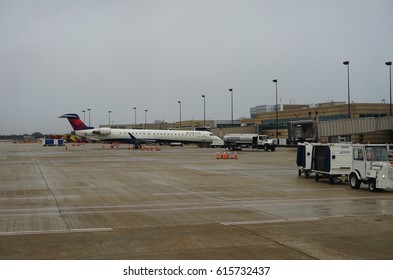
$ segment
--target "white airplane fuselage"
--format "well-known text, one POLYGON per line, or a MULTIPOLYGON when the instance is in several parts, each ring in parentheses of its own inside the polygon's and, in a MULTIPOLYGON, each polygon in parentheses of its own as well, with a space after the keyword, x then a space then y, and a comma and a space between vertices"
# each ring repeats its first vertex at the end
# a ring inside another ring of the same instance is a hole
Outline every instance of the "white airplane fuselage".
POLYGON ((86 126, 76 113, 72 113, 60 115, 59 118, 67 118, 74 130, 73 134, 93 140, 111 142, 118 142, 134 144, 155 143, 162 143, 166 142, 169 143, 173 142, 188 143, 212 143, 214 135, 210 132, 206 131, 196 131, 174 130, 163 130, 141 129, 119 129, 107 127, 97 128, 86 126))
POLYGON ((211 132, 203 131, 194 131, 172 130, 161 130, 139 129, 124 129, 102 128, 96 128, 94 129, 76 130, 75 135, 88 138, 93 140, 100 141, 122 142, 135 144, 142 143, 182 142, 185 143, 211 143, 213 134, 211 132))

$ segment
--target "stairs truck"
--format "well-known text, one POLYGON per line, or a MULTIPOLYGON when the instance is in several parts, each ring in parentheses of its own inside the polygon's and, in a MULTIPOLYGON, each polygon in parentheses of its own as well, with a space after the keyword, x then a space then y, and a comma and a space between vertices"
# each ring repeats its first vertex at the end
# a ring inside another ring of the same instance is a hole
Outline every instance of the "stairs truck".
POLYGON ((352 189, 359 189, 362 183, 367 184, 369 190, 373 192, 379 189, 393 190, 393 166, 390 164, 388 156, 388 149, 387 145, 381 144, 352 144, 353 154, 352 167, 349 176, 349 182, 352 189))
POLYGON ((223 138, 225 148, 226 147, 232 151, 237 150, 241 150, 242 148, 263 149, 266 151, 270 150, 275 151, 277 144, 277 140, 269 138, 267 135, 249 134, 226 134, 223 138))

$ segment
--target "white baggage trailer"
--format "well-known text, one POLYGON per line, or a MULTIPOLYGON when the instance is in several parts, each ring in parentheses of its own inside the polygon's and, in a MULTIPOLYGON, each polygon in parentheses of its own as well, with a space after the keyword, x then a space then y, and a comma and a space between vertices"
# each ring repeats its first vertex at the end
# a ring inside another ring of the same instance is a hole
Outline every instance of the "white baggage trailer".
POLYGON ((352 144, 340 143, 329 143, 325 144, 319 143, 314 143, 313 146, 312 155, 311 172, 315 172, 315 180, 318 181, 322 178, 328 178, 330 184, 334 184, 337 180, 346 181, 351 170, 352 164, 352 144))
POLYGON ((315 143, 311 143, 306 142, 302 143, 298 143, 297 146, 297 156, 296 160, 298 168, 298 176, 300 176, 304 173, 305 177, 308 178, 311 172, 312 166, 312 157, 313 145, 315 145, 315 143))

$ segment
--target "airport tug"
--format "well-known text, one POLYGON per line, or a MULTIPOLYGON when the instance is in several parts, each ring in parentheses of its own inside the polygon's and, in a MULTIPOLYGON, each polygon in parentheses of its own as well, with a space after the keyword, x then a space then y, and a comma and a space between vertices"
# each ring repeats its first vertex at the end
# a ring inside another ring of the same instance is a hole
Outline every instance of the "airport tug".
POLYGON ((375 191, 378 189, 388 189, 393 190, 393 167, 389 162, 387 145, 381 144, 352 144, 353 154, 352 167, 349 176, 349 181, 351 188, 356 189, 360 188, 361 183, 368 184, 369 191, 375 191))

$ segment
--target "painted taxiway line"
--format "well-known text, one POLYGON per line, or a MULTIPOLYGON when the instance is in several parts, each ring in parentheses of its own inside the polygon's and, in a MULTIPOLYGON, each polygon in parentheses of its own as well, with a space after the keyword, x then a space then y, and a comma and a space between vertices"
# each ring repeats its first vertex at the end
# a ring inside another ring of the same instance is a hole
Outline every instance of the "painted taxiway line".
MULTIPOLYGON (((55 197, 51 196, 41 196, 37 197, 31 196, 30 197, 26 196, 22 196, 20 197, 6 197, 0 198, 0 202, 2 200, 31 200, 38 199, 52 199, 55 197)), ((80 198, 80 196, 55 196, 56 199, 62 199, 67 198, 67 199, 71 198, 75 199, 76 198, 80 198)))
POLYGON ((295 222, 314 221, 320 220, 322 218, 316 217, 314 218, 300 218, 286 219, 266 220, 252 221, 232 222, 226 222, 220 223, 223 225, 244 225, 263 224, 282 223, 295 222))
POLYGON ((106 232, 113 231, 113 229, 111 228, 85 228, 81 229, 74 229, 54 230, 48 230, 28 231, 20 231, 4 232, 0 232, 0 236, 5 236, 24 235, 37 235, 48 234, 69 233, 78 233, 99 232, 106 232))
POLYGON ((171 195, 195 195, 202 194, 200 195, 213 194, 218 194, 222 192, 173 192, 171 193, 153 193, 152 195, 160 196, 171 195))

